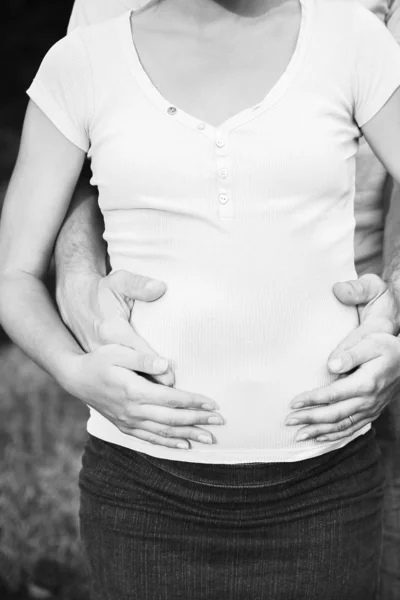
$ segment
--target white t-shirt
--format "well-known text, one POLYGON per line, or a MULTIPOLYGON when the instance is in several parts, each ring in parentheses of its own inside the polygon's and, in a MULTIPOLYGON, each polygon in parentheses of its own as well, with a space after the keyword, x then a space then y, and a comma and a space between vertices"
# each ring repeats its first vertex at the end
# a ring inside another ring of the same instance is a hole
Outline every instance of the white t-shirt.
MULTIPOLYGON (((356 227, 354 243, 355 249, 355 262, 358 275, 365 273, 372 273, 381 274, 383 266, 383 248, 384 208, 383 195, 387 178, 387 173, 381 162, 376 158, 364 137, 362 136, 356 158, 356 177, 355 210, 356 227)), ((119 15, 130 8, 139 8, 152 0, 75 0, 68 31, 72 30, 79 26, 91 25, 119 15)), ((400 0, 358 0, 361 4, 370 10, 384 22, 398 41, 400 40, 400 0)))
MULTIPOLYGON (((92 161, 93 183, 97 185, 112 268, 129 270, 167 281, 168 291, 157 303, 136 302, 133 314, 135 328, 159 354, 174 360, 177 388, 202 393, 216 400, 228 422, 223 427, 211 426, 219 442, 211 447, 193 441, 191 450, 169 449, 127 436, 92 409, 87 430, 97 437, 155 456, 191 462, 240 463, 302 460, 344 446, 351 438, 332 443, 295 442, 297 428, 284 426, 291 399, 303 391, 328 384, 335 378, 327 370, 327 356, 358 323, 356 308, 343 306, 331 292, 334 282, 355 278, 353 241, 355 161, 361 126, 372 118, 400 85, 400 48, 381 22, 355 0, 302 0, 302 23, 296 49, 285 72, 261 103, 238 113, 216 128, 168 104, 144 71, 132 41, 129 12, 107 22, 75 30, 49 50, 28 93, 67 138, 88 153, 92 161)), ((367 432, 369 424, 355 435, 367 432)))

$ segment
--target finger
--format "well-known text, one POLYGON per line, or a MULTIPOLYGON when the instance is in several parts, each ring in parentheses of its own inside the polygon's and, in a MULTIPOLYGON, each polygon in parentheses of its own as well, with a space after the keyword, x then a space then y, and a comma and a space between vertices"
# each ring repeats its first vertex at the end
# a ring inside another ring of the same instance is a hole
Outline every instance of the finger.
POLYGON ((166 292, 166 284, 162 281, 151 278, 124 270, 119 270, 113 272, 104 279, 104 285, 116 292, 134 300, 138 300, 147 302, 159 299, 166 292))
POLYGON ((351 280, 343 282, 338 282, 334 284, 333 289, 335 296, 344 304, 354 306, 362 304, 366 304, 376 299, 386 291, 387 287, 386 283, 378 276, 374 274, 366 274, 355 280, 351 280))
POLYGON ((330 355, 328 361, 328 366, 330 369, 331 361, 343 351, 348 349, 352 347, 358 343, 363 339, 370 333, 369 328, 365 324, 361 324, 342 340, 330 355))
POLYGON ((381 345, 377 337, 369 336, 363 339, 353 346, 336 353, 329 358, 328 367, 333 373, 345 373, 352 370, 361 365, 382 356, 382 352, 381 345))
POLYGON ((135 406, 135 418, 140 420, 140 425, 142 428, 142 422, 146 421, 150 421, 164 425, 173 426, 214 425, 225 425, 224 418, 217 412, 213 412, 204 410, 172 409, 162 406, 157 407, 151 404, 145 405, 135 406))
POLYGON ((320 423, 313 425, 308 425, 300 428, 296 437, 296 441, 302 441, 306 439, 312 439, 330 434, 340 434, 345 433, 346 435, 350 435, 360 428, 359 423, 365 420, 371 421, 371 417, 364 414, 360 412, 352 414, 349 413, 345 418, 335 422, 329 423, 320 423), (354 421, 350 420, 349 416, 351 416, 354 421))
POLYGON ((342 401, 361 396, 367 396, 373 392, 376 381, 376 377, 380 375, 381 369, 375 366, 375 361, 370 361, 356 371, 345 377, 341 377, 329 385, 304 392, 295 397, 289 406, 293 409, 302 409, 311 406, 340 403, 342 401))
MULTIPOLYGON (((127 328, 125 328, 126 341, 128 341, 128 335, 134 344, 135 349, 145 354, 155 355, 157 354, 144 338, 137 334, 134 326, 131 322, 129 325, 129 333, 127 328)), ((164 360, 168 360, 168 366, 165 374, 159 375, 155 377, 160 383, 164 385, 171 386, 175 383, 175 377, 172 363, 167 359, 164 360)))
MULTIPOLYGON (((375 419, 367 418, 362 418, 361 420, 357 421, 356 425, 340 431, 329 433, 325 433, 315 438, 314 437, 315 441, 322 442, 332 442, 340 440, 350 436, 360 430, 366 425, 372 422, 375 419)), ((296 441, 302 441, 297 439, 296 441)), ((350 424, 350 420, 348 419, 348 420, 350 424)))
MULTIPOLYGON (((219 406, 217 402, 204 395, 196 393, 192 393, 173 388, 157 385, 140 377, 140 382, 136 381, 133 382, 129 372, 123 369, 119 369, 119 376, 121 383, 126 388, 127 397, 134 401, 139 405, 161 406, 169 408, 190 409, 188 411, 201 408, 210 411, 219 410, 219 406)), ((179 425, 185 423, 170 423, 179 425)), ((183 411, 176 411, 179 414, 183 411)))
POLYGON ((370 403, 366 403, 364 398, 354 398, 328 406, 319 406, 315 408, 300 410, 287 416, 285 424, 289 426, 297 426, 309 424, 317 424, 326 423, 330 424, 339 422, 346 418, 349 414, 353 415, 359 412, 363 412, 364 416, 370 410, 372 415, 372 407, 370 403))
POLYGON ((393 328, 393 322, 385 318, 374 318, 363 323, 350 333, 335 349, 330 355, 328 361, 328 367, 331 372, 335 373, 339 372, 339 363, 336 363, 336 359, 340 357, 341 353, 352 348, 361 342, 366 338, 370 336, 385 335, 394 335, 393 328))
MULTIPOLYGON (((167 366, 161 369, 161 363, 157 363, 156 369, 152 371, 142 369, 142 371, 153 375, 158 382, 164 385, 170 386, 174 384, 175 379, 172 367, 168 360, 158 356, 145 340, 139 336, 129 322, 123 318, 115 317, 112 319, 108 319, 97 325, 97 334, 100 340, 105 344, 117 344, 134 350, 144 356, 152 357, 154 363, 158 359, 167 361, 167 366)), ((132 367, 125 367, 136 370, 132 367)))
POLYGON ((216 442, 216 438, 207 430, 199 427, 192 427, 184 426, 178 427, 161 424, 150 421, 143 421, 141 424, 141 428, 160 437, 170 439, 180 439, 191 440, 208 445, 211 445, 216 442))
POLYGON ((168 361, 154 354, 151 355, 142 353, 124 346, 116 344, 108 344, 108 350, 112 352, 114 361, 117 366, 137 372, 155 375, 165 372, 169 365, 168 361))
POLYGON ((129 321, 124 318, 114 316, 113 318, 109 318, 97 323, 96 328, 98 336, 104 344, 119 344, 144 353, 151 354, 156 354, 154 350, 139 336, 129 321))
POLYGON ((155 445, 172 448, 181 449, 191 449, 190 443, 186 440, 182 438, 166 438, 142 429, 130 429, 125 426, 119 426, 120 431, 125 434, 137 438, 155 445))

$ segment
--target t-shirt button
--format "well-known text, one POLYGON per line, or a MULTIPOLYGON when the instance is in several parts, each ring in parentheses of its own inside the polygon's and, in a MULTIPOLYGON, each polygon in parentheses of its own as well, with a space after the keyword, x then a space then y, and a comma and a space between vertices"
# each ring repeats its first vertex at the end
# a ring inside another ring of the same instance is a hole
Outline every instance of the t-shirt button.
POLYGON ((219 139, 217 140, 216 141, 216 145, 220 148, 224 146, 225 144, 225 142, 223 140, 219 139))
POLYGON ((175 114, 177 112, 177 108, 173 106, 171 106, 167 109, 167 113, 171 115, 175 114))
POLYGON ((228 172, 227 169, 223 168, 221 169, 220 170, 220 176, 224 178, 227 177, 228 172))
POLYGON ((227 203, 229 199, 227 195, 225 194, 220 194, 219 196, 219 200, 221 204, 225 204, 227 203))
POLYGON ((205 124, 203 123, 198 123, 197 128, 199 130, 204 130, 205 128, 205 124))

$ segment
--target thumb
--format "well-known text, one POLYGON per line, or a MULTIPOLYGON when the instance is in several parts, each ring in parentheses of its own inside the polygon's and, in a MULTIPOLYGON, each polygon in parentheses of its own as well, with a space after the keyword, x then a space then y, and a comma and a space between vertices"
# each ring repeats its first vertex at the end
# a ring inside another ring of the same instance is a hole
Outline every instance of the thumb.
POLYGON ((362 304, 366 304, 374 300, 385 292, 387 288, 386 284, 379 276, 372 274, 367 274, 362 276, 358 279, 335 283, 333 287, 333 291, 337 299, 344 304, 350 306, 354 306, 362 304))
MULTIPOLYGON (((128 320, 116 316, 97 324, 97 334, 102 344, 118 344, 135 350, 144 355, 155 359, 160 357, 143 338, 139 336, 128 320)), ((163 385, 172 386, 175 380, 173 370, 169 361, 169 365, 166 372, 152 376, 163 385)))
POLYGON ((365 337, 371 333, 370 329, 366 324, 362 324, 349 333, 338 345, 331 353, 328 359, 328 368, 333 372, 337 372, 341 370, 337 363, 337 359, 341 357, 342 354, 355 346, 361 342, 365 337))
POLYGON ((113 292, 118 295, 124 295, 131 299, 148 302, 154 301, 160 298, 166 292, 166 285, 164 282, 124 270, 118 270, 110 274, 102 280, 102 286, 109 288, 113 292))
POLYGON ((383 355, 381 349, 374 338, 370 337, 365 337, 351 347, 344 349, 339 353, 331 355, 328 362, 328 367, 331 372, 339 374, 347 373, 352 370, 363 365, 368 362, 383 355))

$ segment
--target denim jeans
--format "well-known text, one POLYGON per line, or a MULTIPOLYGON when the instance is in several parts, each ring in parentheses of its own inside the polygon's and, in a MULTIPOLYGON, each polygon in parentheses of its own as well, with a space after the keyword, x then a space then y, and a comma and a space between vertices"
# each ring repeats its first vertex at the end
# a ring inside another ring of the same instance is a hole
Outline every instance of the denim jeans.
POLYGON ((400 594, 400 398, 397 398, 389 405, 375 423, 376 435, 382 453, 382 457, 386 475, 386 483, 384 495, 383 536, 383 547, 380 576, 378 600, 400 600, 400 594))
POLYGON ((380 452, 373 429, 342 448, 319 457, 295 463, 217 464, 190 463, 156 458, 90 436, 84 451, 79 479, 81 495, 80 514, 81 537, 90 563, 93 600, 373 600, 377 589, 381 549, 384 478, 380 452))

